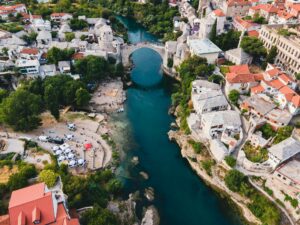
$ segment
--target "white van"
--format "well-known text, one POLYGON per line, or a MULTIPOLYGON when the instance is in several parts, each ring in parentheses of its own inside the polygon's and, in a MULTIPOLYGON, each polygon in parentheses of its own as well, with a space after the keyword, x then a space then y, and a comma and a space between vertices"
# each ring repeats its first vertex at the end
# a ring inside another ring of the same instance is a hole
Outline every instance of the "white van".
POLYGON ((44 142, 48 142, 49 138, 49 136, 40 136, 39 135, 38 140, 44 142))

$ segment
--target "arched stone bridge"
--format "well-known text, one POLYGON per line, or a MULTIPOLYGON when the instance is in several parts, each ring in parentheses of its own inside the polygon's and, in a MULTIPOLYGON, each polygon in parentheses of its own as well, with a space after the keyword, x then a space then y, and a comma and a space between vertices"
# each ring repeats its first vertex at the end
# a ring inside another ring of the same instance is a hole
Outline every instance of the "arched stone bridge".
POLYGON ((165 51, 164 49, 164 45, 157 44, 148 42, 140 42, 136 44, 124 44, 121 49, 122 61, 124 66, 130 65, 129 64, 129 59, 131 54, 135 51, 142 48, 149 48, 157 52, 161 57, 163 60, 165 51))

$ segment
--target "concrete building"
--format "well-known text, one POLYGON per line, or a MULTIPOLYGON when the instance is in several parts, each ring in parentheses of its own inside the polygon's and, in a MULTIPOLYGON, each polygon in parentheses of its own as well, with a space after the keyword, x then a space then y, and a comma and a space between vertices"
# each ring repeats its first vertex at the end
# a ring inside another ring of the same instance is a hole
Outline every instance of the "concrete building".
POLYGON ((253 58, 241 48, 235 48, 237 49, 232 49, 225 52, 225 59, 237 65, 247 64, 251 64, 253 58))
POLYGON ((206 58, 208 63, 213 64, 215 63, 218 58, 219 54, 223 51, 221 49, 208 39, 194 39, 188 38, 187 43, 190 49, 191 55, 195 55, 206 58))
POLYGON ((291 137, 287 139, 275 145, 274 145, 268 149, 269 153, 269 160, 271 163, 274 169, 279 165, 284 162, 288 160, 293 157, 300 152, 300 142, 292 137, 291 137))
POLYGON ((99 29, 99 33, 98 42, 101 50, 111 52, 114 50, 112 43, 114 38, 113 35, 113 33, 111 27, 107 25, 104 25, 99 29))
POLYGON ((18 59, 15 64, 18 69, 19 69, 20 73, 24 74, 25 75, 37 75, 39 74, 40 64, 38 60, 37 59, 33 60, 30 60, 18 59))
POLYGON ((57 72, 55 64, 48 64, 46 65, 41 65, 40 68, 40 75, 43 79, 44 78, 47 76, 53 76, 57 74, 57 72))
POLYGON ((281 67, 286 71, 292 75, 296 75, 300 70, 300 28, 299 26, 292 28, 288 26, 280 25, 263 25, 259 33, 259 37, 263 42, 265 47, 270 50, 272 46, 277 46, 277 55, 275 60, 275 64, 279 65, 281 67))
POLYGON ((243 0, 225 0, 222 5, 221 8, 226 16, 227 17, 232 17, 232 18, 236 16, 246 16, 248 13, 249 9, 252 5, 251 1, 243 0))

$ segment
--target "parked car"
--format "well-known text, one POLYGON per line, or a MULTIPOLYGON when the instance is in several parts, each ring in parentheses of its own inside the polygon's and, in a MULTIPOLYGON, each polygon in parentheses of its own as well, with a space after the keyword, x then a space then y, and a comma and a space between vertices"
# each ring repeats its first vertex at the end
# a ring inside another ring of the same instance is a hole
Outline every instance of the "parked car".
POLYGON ((53 137, 55 138, 50 138, 49 137, 48 142, 58 144, 63 144, 64 142, 64 140, 63 139, 58 137, 53 137))
POLYGON ((58 150, 54 152, 54 155, 61 155, 62 153, 62 151, 60 150, 58 150))
POLYGON ((74 159, 75 157, 76 156, 72 153, 69 153, 67 156, 68 159, 74 159))
POLYGON ((51 149, 54 151, 60 150, 59 146, 53 146, 51 149))
POLYGON ((39 136, 38 139, 39 141, 46 142, 49 140, 49 136, 39 136))
POLYGON ((79 166, 84 166, 86 164, 86 160, 82 159, 78 159, 77 162, 79 166))
POLYGON ((59 146, 62 151, 63 149, 63 151, 70 147, 67 143, 65 143, 59 146))
POLYGON ((71 160, 70 162, 69 160, 68 167, 71 168, 78 166, 77 165, 77 164, 76 160, 71 160))
POLYGON ((74 139, 74 135, 72 134, 67 134, 69 135, 65 135, 65 139, 70 141, 74 139))
POLYGON ((66 157, 62 155, 61 154, 58 158, 58 162, 62 162, 62 161, 66 160, 66 157))
POLYGON ((75 131, 76 129, 76 125, 73 123, 68 123, 67 126, 70 131, 75 131))

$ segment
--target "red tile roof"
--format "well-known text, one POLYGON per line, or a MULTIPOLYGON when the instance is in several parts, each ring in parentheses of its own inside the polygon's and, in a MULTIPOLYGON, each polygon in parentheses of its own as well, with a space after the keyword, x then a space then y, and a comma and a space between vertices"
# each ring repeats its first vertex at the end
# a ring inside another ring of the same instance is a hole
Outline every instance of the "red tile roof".
POLYGON ((20 53, 24 54, 33 55, 37 55, 39 52, 40 51, 36 48, 25 48, 23 49, 22 49, 20 53))
POLYGON ((59 205, 58 203, 57 213, 56 222, 52 224, 55 225, 79 225, 79 223, 78 219, 73 219, 69 218, 65 208, 63 204, 64 203, 60 203, 59 205))
POLYGON ((82 53, 75 53, 74 55, 73 53, 72 59, 76 60, 84 58, 84 54, 82 53))
POLYGON ((15 4, 17 5, 5 6, 0 6, 0 11, 9 11, 14 10, 21 7, 25 7, 25 4, 15 4))
POLYGON ((240 17, 235 17, 234 19, 235 23, 237 23, 241 25, 242 27, 246 28, 246 29, 257 25, 257 24, 252 22, 252 21, 245 20, 240 17))
POLYGON ((285 86, 280 80, 276 79, 274 80, 273 80, 269 82, 270 86, 272 86, 274 88, 278 89, 278 90, 284 86, 285 86))
POLYGON ((285 11, 278 11, 277 16, 283 18, 287 20, 295 17, 294 16, 294 15, 291 14, 285 11))
POLYGON ((282 87, 280 90, 279 88, 280 93, 281 93, 285 96, 286 100, 290 102, 292 99, 294 95, 295 97, 296 93, 293 91, 295 90, 293 90, 287 86, 282 87))
POLYGON ((294 11, 300 12, 300 4, 293 4, 289 7, 291 7, 291 9, 296 10, 294 11))
POLYGON ((270 4, 261 4, 263 5, 259 5, 261 6, 260 9, 266 12, 271 13, 277 13, 278 9, 278 8, 270 4))
POLYGON ((259 36, 259 32, 255 30, 250 31, 246 32, 248 33, 248 36, 253 37, 258 37, 259 36))
POLYGON ((279 75, 281 71, 277 68, 272 68, 274 69, 271 69, 265 72, 271 77, 278 76, 279 75))
POLYGON ((68 13, 53 13, 49 16, 54 17, 62 17, 66 15, 71 15, 68 13))
POLYGON ((8 215, 4 215, 0 216, 0 225, 10 225, 9 215, 7 214, 8 215))
POLYGON ((224 17, 225 15, 221 9, 217 9, 213 11, 214 14, 219 17, 224 17))
POLYGON ((226 77, 227 82, 232 83, 244 83, 255 82, 255 79, 253 74, 240 74, 232 73, 228 73, 227 72, 226 77))
POLYGON ((283 82, 286 84, 290 82, 294 82, 294 80, 289 76, 285 74, 281 74, 278 78, 283 82))
POLYGON ((295 107, 300 107, 300 96, 299 95, 295 95, 295 97, 294 95, 291 101, 295 107))
POLYGON ((257 85, 257 86, 251 88, 251 93, 257 94, 261 93, 265 90, 261 85, 257 85))
POLYGON ((249 5, 250 7, 251 3, 252 2, 245 0, 228 0, 227 3, 228 6, 236 6, 234 5, 240 6, 249 5))
POLYGON ((229 71, 230 73, 243 74, 248 74, 250 73, 249 66, 246 64, 241 65, 229 66, 229 71))

